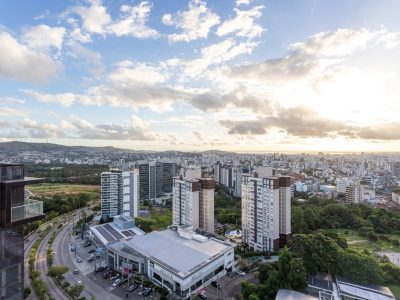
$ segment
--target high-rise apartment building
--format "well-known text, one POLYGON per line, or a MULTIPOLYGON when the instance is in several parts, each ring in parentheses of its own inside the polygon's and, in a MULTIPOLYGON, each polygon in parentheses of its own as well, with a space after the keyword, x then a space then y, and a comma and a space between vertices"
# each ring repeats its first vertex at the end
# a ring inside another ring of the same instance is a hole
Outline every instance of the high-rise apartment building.
POLYGON ((25 199, 24 186, 28 184, 35 184, 41 182, 41 179, 25 177, 24 170, 24 166, 20 164, 4 164, 0 163, 0 299, 23 299, 24 281, 24 246, 23 225, 33 221, 39 220, 44 218, 43 211, 43 203, 35 200, 25 199))
POLYGON ((347 204, 358 203, 363 203, 364 187, 358 183, 356 183, 346 187, 346 202, 347 204))
POLYGON ((154 200, 159 197, 166 193, 172 193, 172 179, 176 174, 176 163, 164 159, 158 161, 147 161, 145 160, 137 161, 135 165, 139 172, 139 194, 140 200, 154 200))
POLYGON ((215 184, 213 179, 207 178, 188 179, 181 176, 173 178, 173 224, 178 225, 187 225, 202 229, 209 232, 214 232, 214 192, 215 184))
POLYGON ((291 182, 290 177, 286 176, 272 177, 261 177, 257 174, 244 174, 242 177, 242 221, 243 241, 252 249, 258 251, 269 251, 276 250, 281 246, 285 245, 291 239, 291 182))
POLYGON ((139 172, 136 170, 124 171, 113 169, 109 171, 101 173, 101 210, 103 219, 108 219, 118 215, 125 215, 132 218, 137 217, 139 194, 139 172))

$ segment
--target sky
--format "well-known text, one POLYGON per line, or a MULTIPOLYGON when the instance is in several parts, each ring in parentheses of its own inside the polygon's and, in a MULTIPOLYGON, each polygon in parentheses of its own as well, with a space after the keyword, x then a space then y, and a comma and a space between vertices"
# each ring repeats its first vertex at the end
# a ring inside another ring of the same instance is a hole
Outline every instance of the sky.
POLYGON ((257 0, 182 0, 128 1, 116 0, 24 1, 22 10, 20 1, 2 0, 0 4, 0 141, 48 142, 70 145, 108 146, 140 150, 225 150, 241 152, 367 151, 400 152, 400 36, 399 1, 341 0, 334 1, 326 0, 267 1, 257 0))

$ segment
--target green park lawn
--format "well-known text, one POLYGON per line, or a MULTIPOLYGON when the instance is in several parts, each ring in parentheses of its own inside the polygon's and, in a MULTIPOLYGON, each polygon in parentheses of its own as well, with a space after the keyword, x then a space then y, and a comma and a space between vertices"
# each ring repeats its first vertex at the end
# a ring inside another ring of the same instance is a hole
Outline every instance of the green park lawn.
MULTIPOLYGON (((381 251, 400 252, 400 247, 393 246, 391 243, 384 241, 379 240, 377 241, 370 241, 364 237, 360 236, 355 230, 341 229, 333 230, 346 239, 348 244, 349 249, 352 249, 360 251, 366 249, 372 252, 381 251)), ((396 237, 400 240, 400 235, 387 235, 392 238, 396 237)))
POLYGON ((26 187, 36 196, 40 196, 51 197, 55 195, 68 196, 73 195, 86 194, 90 194, 91 198, 95 198, 100 197, 100 186, 96 185, 90 185, 68 184, 62 184, 42 183, 44 184, 30 185, 26 187))

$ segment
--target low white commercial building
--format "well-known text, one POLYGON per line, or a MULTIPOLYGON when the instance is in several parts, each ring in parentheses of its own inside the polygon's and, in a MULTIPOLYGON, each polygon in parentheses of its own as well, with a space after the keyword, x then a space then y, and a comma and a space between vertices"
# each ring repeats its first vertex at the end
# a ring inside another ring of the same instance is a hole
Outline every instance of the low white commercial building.
POLYGON ((108 245, 107 248, 107 255, 108 265, 126 275, 134 273, 143 274, 147 276, 153 282, 172 291, 181 297, 195 292, 199 289, 207 285, 213 280, 226 274, 227 270, 232 270, 234 262, 234 246, 230 242, 195 234, 191 226, 171 226, 168 230, 156 231, 143 235, 130 237, 108 245))

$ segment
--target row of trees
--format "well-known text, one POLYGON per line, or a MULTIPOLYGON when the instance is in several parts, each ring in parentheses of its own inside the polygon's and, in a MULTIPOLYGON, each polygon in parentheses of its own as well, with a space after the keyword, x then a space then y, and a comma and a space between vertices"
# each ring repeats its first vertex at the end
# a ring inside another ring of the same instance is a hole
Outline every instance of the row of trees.
POLYGON ((369 228, 373 232, 377 234, 393 234, 400 233, 400 212, 381 208, 377 209, 365 204, 355 204, 347 205, 339 203, 334 200, 321 200, 315 197, 310 197, 305 203, 299 203, 293 200, 292 207, 292 229, 293 233, 310 233, 319 229, 323 229, 344 228, 358 230, 362 228, 369 228))
POLYGON ((339 244, 334 239, 319 232, 315 234, 302 234, 294 235, 291 245, 291 250, 301 258, 306 271, 310 273, 323 272, 345 277, 355 282, 362 284, 398 284, 400 277, 400 268, 390 263, 387 258, 379 261, 373 254, 366 250, 360 252, 348 249, 339 244))
POLYGON ((62 164, 32 164, 29 163, 25 164, 25 172, 30 176, 44 178, 47 182, 62 183, 76 183, 83 184, 100 185, 100 181, 101 172, 108 171, 108 165, 84 165, 62 164))

